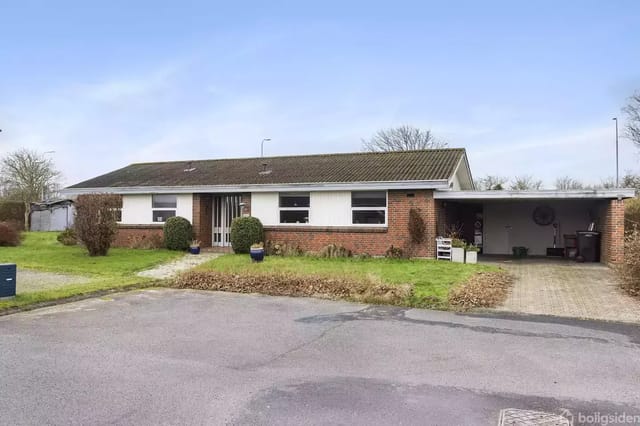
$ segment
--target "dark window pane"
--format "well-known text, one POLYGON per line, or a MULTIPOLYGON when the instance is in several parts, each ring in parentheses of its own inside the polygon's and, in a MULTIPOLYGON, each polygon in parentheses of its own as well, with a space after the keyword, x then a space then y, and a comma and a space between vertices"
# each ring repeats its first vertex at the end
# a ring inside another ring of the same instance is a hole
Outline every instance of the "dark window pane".
POLYGON ((122 209, 120 208, 116 208, 118 209, 114 209, 114 213, 115 219, 117 222, 121 222, 122 220, 122 209))
POLYGON ((165 222, 168 218, 176 216, 176 211, 174 210, 155 210, 152 212, 153 216, 153 222, 165 222))
POLYGON ((156 194, 152 196, 152 208, 177 208, 177 196, 169 194, 156 194))
POLYGON ((352 207, 386 207, 386 191, 359 191, 357 192, 352 192, 352 207))
POLYGON ((352 210, 352 224, 385 224, 385 210, 352 210))
POLYGON ((281 193, 280 196, 279 207, 310 207, 310 198, 309 193, 281 193))
POLYGON ((307 223, 309 222, 308 218, 309 214, 308 210, 280 210, 280 223, 307 223))

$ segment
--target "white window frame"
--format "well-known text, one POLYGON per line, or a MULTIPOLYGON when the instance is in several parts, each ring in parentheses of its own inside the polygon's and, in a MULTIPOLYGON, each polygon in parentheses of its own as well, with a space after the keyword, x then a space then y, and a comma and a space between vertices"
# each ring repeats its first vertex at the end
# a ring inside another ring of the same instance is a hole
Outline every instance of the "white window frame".
POLYGON ((311 193, 304 191, 299 192, 294 191, 290 192, 278 192, 278 215, 277 219, 279 225, 290 226, 310 226, 311 210, 311 193), (293 194, 306 194, 309 198, 309 207, 280 207, 280 199, 282 195, 290 195, 293 194), (281 222, 281 211, 307 211, 307 222, 297 223, 289 223, 281 222))
POLYGON ((164 223, 167 221, 157 221, 156 218, 155 212, 158 211, 173 211, 174 213, 174 217, 177 216, 178 196, 177 194, 152 194, 151 198, 152 216, 152 222, 155 223, 164 223), (174 196, 176 199, 175 207, 153 207, 154 202, 154 198, 156 195, 169 196, 174 196))
POLYGON ((386 190, 384 191, 385 195, 385 207, 353 207, 353 198, 352 194, 355 192, 382 192, 380 191, 362 190, 364 191, 351 191, 351 195, 350 199, 351 207, 350 215, 351 225, 349 226, 360 227, 388 227, 388 191, 386 190), (385 221, 381 224, 371 224, 353 223, 353 211, 378 211, 383 209, 384 213, 384 217, 385 221))

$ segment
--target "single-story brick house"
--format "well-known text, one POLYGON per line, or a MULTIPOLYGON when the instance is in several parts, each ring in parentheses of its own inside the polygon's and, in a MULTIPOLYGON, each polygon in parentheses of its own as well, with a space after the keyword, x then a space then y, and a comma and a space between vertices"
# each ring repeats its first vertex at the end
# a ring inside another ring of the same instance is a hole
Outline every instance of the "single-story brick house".
POLYGON ((114 193, 122 195, 122 215, 116 244, 125 245, 131 237, 162 232, 163 221, 172 216, 183 216, 191 221, 197 238, 206 246, 228 247, 231 219, 244 215, 256 216, 264 223, 267 241, 296 244, 305 250, 318 250, 331 243, 342 245, 356 253, 383 255, 389 246, 406 247, 409 241, 408 224, 409 209, 417 208, 426 225, 426 241, 413 249, 416 256, 436 257, 435 237, 442 235, 453 225, 487 254, 510 254, 512 246, 527 246, 531 255, 545 255, 545 249, 552 246, 555 233, 557 247, 564 247, 562 237, 586 229, 593 222, 602 233, 602 262, 617 263, 623 259, 624 199, 634 196, 632 191, 622 189, 578 191, 475 191, 466 151, 462 149, 436 149, 430 150, 378 153, 360 153, 145 163, 134 164, 66 188, 63 193, 68 196, 90 193, 114 193))

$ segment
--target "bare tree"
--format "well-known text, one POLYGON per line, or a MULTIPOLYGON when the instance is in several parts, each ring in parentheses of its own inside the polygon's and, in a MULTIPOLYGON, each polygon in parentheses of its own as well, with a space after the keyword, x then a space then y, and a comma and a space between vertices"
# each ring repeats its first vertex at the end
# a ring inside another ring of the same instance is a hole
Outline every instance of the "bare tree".
POLYGON ((555 188, 559 190, 575 190, 584 189, 585 185, 581 182, 568 176, 564 176, 556 179, 555 184, 555 188))
POLYGON ((631 172, 627 172, 623 178, 622 182, 622 186, 625 188, 632 188, 636 190, 636 194, 640 194, 640 174, 635 174, 631 172))
POLYGON ((448 146, 446 142, 435 137, 430 130, 424 130, 408 125, 403 125, 398 127, 378 130, 373 137, 368 140, 362 140, 363 147, 363 151, 376 152, 402 151, 444 148, 448 146))
POLYGON ((490 190, 503 190, 508 182, 508 178, 501 176, 488 175, 482 178, 481 178, 475 182, 475 187, 479 190, 487 191, 490 190))
POLYGON ((640 147, 640 91, 638 91, 628 98, 628 104, 623 108, 623 112, 627 115, 625 130, 625 136, 634 142, 640 147))
POLYGON ((511 183, 510 188, 512 190, 537 190, 541 189, 542 185, 542 181, 534 179, 531 175, 522 175, 520 176, 516 176, 511 183))
POLYGON ((60 173, 56 170, 52 161, 36 151, 26 149, 22 149, 5 155, 0 161, 0 179, 10 198, 24 203, 25 209, 25 229, 28 229, 28 222, 29 218, 30 204, 44 198, 48 189, 53 186, 57 186, 56 180, 60 177, 60 173))

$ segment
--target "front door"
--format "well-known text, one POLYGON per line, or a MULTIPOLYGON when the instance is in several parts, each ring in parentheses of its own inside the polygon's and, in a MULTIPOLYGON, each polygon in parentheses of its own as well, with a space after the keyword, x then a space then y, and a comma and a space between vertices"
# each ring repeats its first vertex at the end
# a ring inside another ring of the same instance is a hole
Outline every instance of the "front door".
POLYGON ((222 195, 218 196, 214 196, 213 203, 213 225, 212 246, 230 246, 230 235, 231 223, 234 218, 241 216, 241 195, 222 195))

